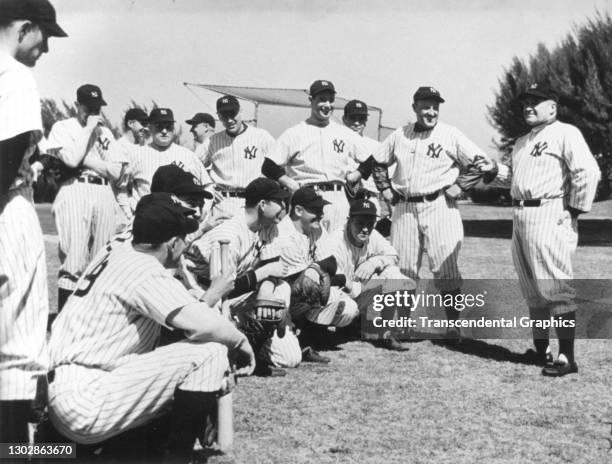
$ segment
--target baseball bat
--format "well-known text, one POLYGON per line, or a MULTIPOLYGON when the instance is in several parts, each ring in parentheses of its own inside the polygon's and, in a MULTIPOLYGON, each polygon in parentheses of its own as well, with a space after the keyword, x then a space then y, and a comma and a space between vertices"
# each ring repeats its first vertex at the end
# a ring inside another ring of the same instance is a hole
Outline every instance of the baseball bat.
MULTIPOLYGON (((233 445, 234 426, 233 415, 233 395, 231 390, 233 386, 233 368, 229 375, 228 382, 227 391, 222 391, 218 399, 217 406, 218 429, 217 432, 217 444, 221 451, 225 453, 229 452, 233 445)), ((228 267, 228 254, 229 240, 219 240, 220 252, 221 274, 224 275, 228 267)))

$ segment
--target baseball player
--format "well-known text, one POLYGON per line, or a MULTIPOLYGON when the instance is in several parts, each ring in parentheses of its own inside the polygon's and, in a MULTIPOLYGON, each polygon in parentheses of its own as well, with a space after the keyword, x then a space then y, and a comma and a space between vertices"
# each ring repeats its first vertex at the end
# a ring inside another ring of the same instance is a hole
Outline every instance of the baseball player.
POLYGON ((47 1, 4 0, 0 4, 0 104, 0 443, 28 443, 28 421, 31 403, 35 396, 37 377, 46 371, 48 363, 46 340, 46 329, 48 314, 48 294, 46 276, 45 248, 41 229, 32 201, 31 173, 29 159, 42 135, 40 98, 35 80, 28 67, 34 67, 38 59, 48 51, 48 37, 66 37, 65 33, 57 23, 54 7, 47 1))
MULTIPOLYGON (((415 282, 402 274, 398 266, 399 261, 397 252, 385 238, 378 232, 374 228, 377 218, 377 212, 375 204, 371 200, 363 199, 355 201, 351 204, 348 221, 343 229, 339 229, 330 234, 328 244, 330 254, 336 258, 338 268, 337 273, 345 276, 346 280, 345 288, 351 298, 356 300, 362 315, 366 314, 368 305, 371 301, 371 290, 379 290, 385 285, 385 281, 391 281, 395 284, 400 283, 403 290, 414 291, 416 287, 415 282)), ((402 343, 396 338, 395 334, 385 333, 381 344, 386 348, 397 351, 405 351, 409 349, 407 345, 402 343)), ((395 308, 390 308, 381 315, 386 319, 394 319, 395 308)))
MULTIPOLYGON (((289 214, 278 225, 278 237, 274 242, 280 254, 281 260, 287 267, 288 280, 292 281, 303 273, 318 284, 322 276, 310 268, 316 263, 326 274, 335 277, 337 266, 327 247, 328 235, 322 227, 321 222, 324 215, 324 209, 328 202, 311 187, 301 187, 292 196, 289 214)), ((357 305, 346 293, 341 290, 336 279, 332 279, 328 297, 322 304, 312 307, 302 304, 302 295, 293 294, 290 310, 292 318, 301 330, 300 341, 304 348, 303 359, 318 362, 329 362, 328 358, 322 357, 310 349, 312 345, 317 346, 327 333, 327 327, 346 327, 360 314, 357 305)))
POLYGON ((349 207, 345 192, 346 176, 356 170, 358 164, 371 155, 362 152, 363 148, 356 135, 349 129, 331 120, 336 91, 332 82, 324 80, 316 80, 310 87, 311 114, 308 119, 285 131, 278 139, 273 153, 265 160, 262 166, 263 174, 280 182, 294 192, 301 186, 313 185, 317 187, 329 204, 326 206, 324 224, 327 230, 334 230, 342 226, 348 214, 349 207))
POLYGON ((135 147, 131 157, 130 177, 133 184, 133 204, 140 198, 150 192, 150 186, 153 175, 160 166, 171 164, 175 164, 194 175, 201 185, 209 186, 212 182, 202 163, 193 152, 179 145, 174 143, 175 129, 175 122, 172 110, 168 108, 155 108, 150 113, 148 120, 152 140, 148 145, 135 147))
POLYGON ((210 140, 210 138, 215 132, 216 121, 213 116, 207 113, 196 113, 191 119, 184 121, 191 126, 190 131, 193 135, 194 139, 194 151, 199 160, 204 163, 210 140))
POLYGON ((522 102, 524 120, 531 128, 530 132, 517 139, 512 151, 510 167, 487 160, 481 160, 477 164, 482 170, 498 172, 494 184, 510 186, 514 209, 513 220, 512 255, 523 295, 528 305, 531 318, 535 320, 550 320, 553 316, 558 322, 559 354, 554 362, 549 346, 549 330, 533 326, 533 334, 538 362, 544 365, 542 374, 548 376, 561 376, 578 372, 578 367, 574 359, 575 313, 574 290, 567 281, 573 278, 572 259, 578 242, 577 217, 591 209, 600 175, 600 170, 582 134, 576 127, 557 120, 558 94, 548 86, 534 84, 518 96, 522 102))
MULTIPOLYGON (((423 252, 426 248, 435 285, 444 295, 458 293, 462 281, 457 262, 459 252, 463 239, 463 226, 460 214, 454 198, 446 194, 447 189, 455 184, 461 167, 471 165, 479 157, 487 158, 483 151, 456 128, 438 121, 440 103, 445 101, 434 87, 420 87, 414 95, 412 107, 416 115, 416 121, 397 129, 384 140, 374 155, 376 161, 386 167, 395 165, 392 183, 378 181, 378 187, 386 200, 394 204, 392 216, 391 243, 398 252, 400 270, 410 278, 418 282, 423 252)), ((452 307, 445 307, 448 319, 457 319, 460 313, 452 307)), ((454 338, 459 336, 455 329, 450 329, 448 336, 454 338)))
MULTIPOLYGON (((194 242, 186 255, 188 272, 197 277, 200 287, 207 288, 211 277, 220 272, 219 263, 215 258, 219 248, 219 241, 224 239, 229 240, 229 253, 227 266, 235 278, 235 289, 230 295, 231 299, 227 303, 231 315, 237 317, 239 321, 243 320, 246 312, 254 310, 258 300, 281 299, 285 308, 289 308, 291 291, 288 283, 277 280, 271 286, 267 279, 281 277, 287 274, 285 267, 280 261, 271 240, 276 236, 276 226, 284 211, 289 192, 282 189, 278 182, 265 178, 256 178, 246 188, 246 201, 243 214, 230 218, 194 242)), ((278 332, 274 332, 257 354, 258 360, 258 373, 265 375, 283 375, 284 371, 272 368, 297 367, 301 360, 301 350, 294 332, 286 330, 283 336, 279 336, 278 332)))
POLYGON ((148 116, 141 108, 130 108, 125 114, 123 122, 124 135, 116 141, 116 142, 128 152, 131 152, 133 145, 137 145, 141 146, 145 144, 147 140, 147 130, 148 116))
POLYGON ((274 139, 266 130, 247 125, 243 120, 239 103, 237 99, 229 94, 217 99, 216 105, 219 118, 226 130, 215 134, 210 139, 204 162, 205 166, 209 171, 212 179, 224 200, 214 207, 224 214, 240 214, 244 206, 245 187, 253 180, 261 175, 261 169, 264 158, 269 156, 274 146, 274 139))
POLYGON ((197 221, 189 217, 193 210, 185 208, 169 194, 157 193, 143 197, 135 210, 132 246, 115 248, 90 265, 53 326, 50 342, 52 368, 48 374, 49 388, 49 415, 53 424, 62 435, 80 444, 98 443, 124 431, 146 423, 172 409, 170 420, 171 429, 168 447, 169 457, 187 462, 203 420, 215 402, 215 394, 220 390, 229 367, 228 356, 238 369, 237 374, 250 374, 254 367, 254 354, 245 336, 210 306, 216 303, 210 300, 198 301, 167 270, 175 265, 186 246, 184 237, 198 228, 197 221), (156 348, 161 326, 186 332, 186 340, 156 348))
POLYGON ((62 183, 52 208, 58 232, 61 265, 59 270, 58 293, 58 311, 62 309, 68 295, 74 290, 76 282, 97 251, 102 248, 116 230, 127 221, 118 204, 113 187, 122 176, 127 164, 123 151, 118 149, 112 132, 101 124, 100 110, 105 104, 100 87, 87 83, 77 89, 76 116, 62 121, 57 121, 52 127, 48 137, 47 150, 55 155, 68 171, 67 179, 62 183))

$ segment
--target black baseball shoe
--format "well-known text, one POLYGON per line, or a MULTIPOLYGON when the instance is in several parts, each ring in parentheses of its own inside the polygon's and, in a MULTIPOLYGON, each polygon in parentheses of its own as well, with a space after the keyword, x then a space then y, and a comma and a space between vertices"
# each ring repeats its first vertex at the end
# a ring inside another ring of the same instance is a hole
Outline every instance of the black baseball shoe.
POLYGON ((306 347, 302 352, 302 361, 305 362, 327 364, 331 362, 331 359, 327 357, 321 355, 316 351, 310 347, 306 347))
POLYGON ((542 375, 550 377, 559 377, 574 373, 578 373, 578 366, 575 362, 571 363, 563 360, 557 360, 552 363, 552 365, 547 366, 542 369, 542 375))
POLYGON ((409 347, 408 344, 402 342, 394 337, 390 337, 381 340, 377 340, 374 344, 378 347, 386 349, 392 351, 399 351, 397 352, 409 351, 409 347))
POLYGON ((282 368, 264 364, 257 364, 253 374, 256 376, 269 377, 283 377, 287 375, 286 370, 282 368))
POLYGON ((539 354, 535 349, 529 349, 523 354, 523 358, 527 364, 531 364, 537 366, 548 367, 552 366, 554 361, 553 357, 552 352, 548 351, 544 354, 539 354))

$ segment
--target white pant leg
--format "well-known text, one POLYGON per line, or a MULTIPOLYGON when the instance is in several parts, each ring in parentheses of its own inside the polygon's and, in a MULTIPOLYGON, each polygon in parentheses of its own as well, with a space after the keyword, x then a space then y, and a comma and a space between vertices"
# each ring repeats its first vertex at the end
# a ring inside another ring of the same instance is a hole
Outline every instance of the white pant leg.
POLYGON ((312 322, 323 325, 331 325, 337 327, 344 327, 349 325, 359 314, 359 310, 356 302, 347 294, 337 287, 331 287, 329 300, 327 305, 318 309, 312 309, 306 314, 306 318, 312 322))
POLYGON ((417 204, 405 202, 401 202, 394 206, 392 214, 391 237, 391 243, 398 253, 399 259, 399 266, 401 270, 405 275, 414 280, 418 280, 419 272, 421 265, 423 250, 423 237, 419 229, 417 204))
POLYGON ((324 206, 324 216, 321 222, 328 232, 332 232, 344 226, 349 214, 349 204, 343 189, 339 191, 321 191, 319 192, 323 198, 331 203, 331 204, 324 206))
POLYGON ((60 366, 55 370, 55 381, 49 385, 49 413, 54 426, 64 435, 78 443, 98 443, 129 429, 145 424, 166 411, 170 405, 176 388, 192 391, 212 392, 220 390, 224 376, 229 368, 226 346, 215 343, 195 343, 180 341, 157 349, 145 354, 132 356, 126 363, 111 371, 92 369, 74 365, 60 366))

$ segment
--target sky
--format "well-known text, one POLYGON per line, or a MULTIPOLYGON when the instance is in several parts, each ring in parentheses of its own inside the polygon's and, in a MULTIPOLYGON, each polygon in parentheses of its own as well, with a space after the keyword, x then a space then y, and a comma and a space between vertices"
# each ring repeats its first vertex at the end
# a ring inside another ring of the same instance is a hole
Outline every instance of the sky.
MULTIPOLYGON (((414 119, 411 107, 413 93, 420 85, 435 86, 446 100, 440 111, 441 120, 456 126, 491 155, 496 155, 491 141, 499 136, 488 122, 486 106, 493 104, 498 81, 514 56, 528 58, 540 42, 554 48, 574 27, 601 12, 611 12, 612 0, 431 0, 427 1, 403 0, 297 0, 52 0, 61 26, 70 34, 66 39, 51 38, 49 53, 40 59, 34 71, 42 96, 74 102, 76 87, 87 82, 99 85, 108 104, 106 114, 118 123, 131 99, 149 106, 154 99, 160 106, 171 107, 180 122, 200 111, 214 113, 214 102, 220 95, 198 90, 197 97, 182 84, 187 82, 257 87, 308 88, 313 79, 331 79, 341 97, 357 98, 382 109, 382 125, 396 127, 414 119)), ((306 110, 287 112, 269 107, 260 113, 259 125, 276 136, 306 115, 306 110)), ((253 107, 245 103, 245 116, 252 117, 253 107)), ((369 133, 373 135, 377 121, 370 118, 369 133)))

